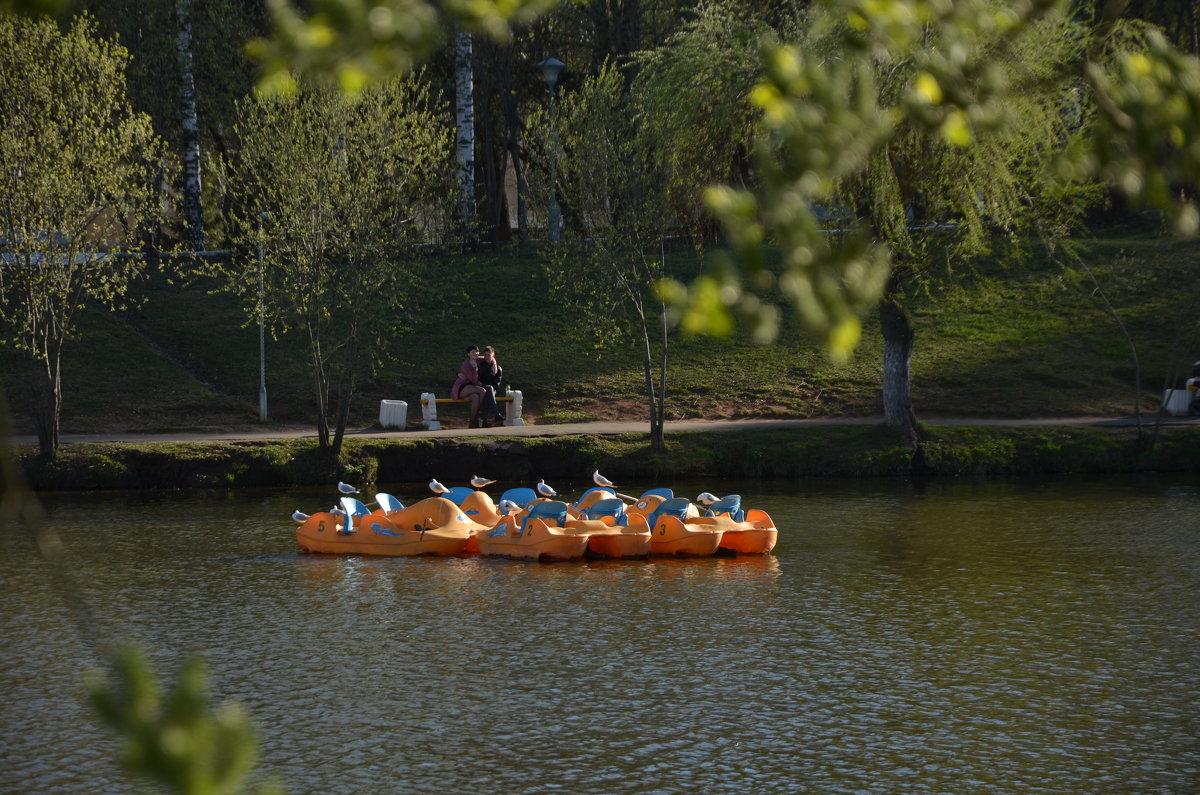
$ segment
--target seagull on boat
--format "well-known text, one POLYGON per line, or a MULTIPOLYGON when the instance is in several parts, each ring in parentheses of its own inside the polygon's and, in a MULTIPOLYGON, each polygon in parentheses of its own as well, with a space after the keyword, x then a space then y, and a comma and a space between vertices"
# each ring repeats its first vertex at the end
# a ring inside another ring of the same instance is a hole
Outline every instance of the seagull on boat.
POLYGON ((328 512, 336 516, 345 516, 346 512, 339 506, 335 505, 328 512))
POLYGON ((696 497, 696 502, 706 507, 717 502, 718 498, 714 495, 708 492, 702 492, 696 497))
POLYGON ((496 482, 496 480, 488 479, 478 476, 473 476, 469 482, 471 486, 478 490, 496 482))
POLYGON ((343 482, 339 482, 336 487, 340 493, 346 495, 350 495, 359 493, 355 487, 343 482))
POLYGON ((593 474, 593 481, 597 486, 615 489, 615 484, 595 470, 593 474))
POLYGON ((508 514, 519 511, 521 510, 521 506, 509 499, 503 499, 498 503, 497 508, 504 514, 508 514))
POLYGON ((549 498, 558 496, 557 492, 551 487, 545 483, 544 479, 540 479, 536 487, 537 493, 543 497, 549 498))
POLYGON ((450 493, 450 489, 446 487, 434 478, 429 481, 428 486, 431 491, 436 495, 450 493))
POLYGON ((301 523, 309 519, 309 515, 302 512, 296 509, 292 515, 293 520, 301 523))

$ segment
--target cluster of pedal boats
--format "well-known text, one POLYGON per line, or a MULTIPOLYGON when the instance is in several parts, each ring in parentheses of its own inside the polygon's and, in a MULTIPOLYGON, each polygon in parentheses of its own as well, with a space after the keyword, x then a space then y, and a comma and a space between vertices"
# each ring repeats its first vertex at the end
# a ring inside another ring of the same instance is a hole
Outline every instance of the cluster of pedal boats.
POLYGON ((308 515, 297 511, 292 518, 297 521, 296 538, 303 553, 403 556, 427 555, 450 556, 479 555, 529 559, 568 560, 603 558, 645 558, 651 556, 703 557, 724 554, 768 554, 776 545, 777 529, 766 511, 743 508, 739 494, 719 498, 705 491, 694 500, 674 496, 671 489, 652 489, 637 497, 621 494, 598 473, 594 477, 599 485, 584 492, 574 503, 567 503, 541 481, 536 490, 523 487, 506 490, 497 503, 482 488, 494 482, 475 477, 472 487, 446 488, 435 480, 429 484, 435 495, 407 506, 389 493, 377 492, 369 507, 356 497, 358 490, 339 482, 339 502, 333 509, 308 515))

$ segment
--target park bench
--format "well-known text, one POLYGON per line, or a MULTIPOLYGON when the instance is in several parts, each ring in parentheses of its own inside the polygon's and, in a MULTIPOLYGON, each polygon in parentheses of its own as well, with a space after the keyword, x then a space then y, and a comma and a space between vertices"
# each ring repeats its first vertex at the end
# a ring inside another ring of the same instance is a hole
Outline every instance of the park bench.
MULTIPOLYGON (((427 430, 438 430, 442 428, 437 416, 438 404, 469 404, 468 399, 437 398, 434 392, 421 393, 420 402, 422 413, 422 422, 427 430)), ((513 390, 510 394, 497 396, 496 403, 505 405, 506 417, 503 423, 506 426, 524 426, 526 422, 522 418, 522 391, 513 390)))

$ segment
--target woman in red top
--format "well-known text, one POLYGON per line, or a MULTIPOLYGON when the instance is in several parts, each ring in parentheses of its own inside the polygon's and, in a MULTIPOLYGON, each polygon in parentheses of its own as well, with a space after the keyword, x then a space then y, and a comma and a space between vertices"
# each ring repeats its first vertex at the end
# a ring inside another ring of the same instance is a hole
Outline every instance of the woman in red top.
POLYGON ((479 357, 478 346, 472 345, 467 348, 466 357, 460 367, 459 374, 451 389, 451 399, 468 399, 470 407, 470 415, 469 428, 479 428, 481 408, 488 419, 483 422, 483 427, 491 427, 491 417, 498 413, 493 388, 482 384, 479 379, 477 361, 479 357))

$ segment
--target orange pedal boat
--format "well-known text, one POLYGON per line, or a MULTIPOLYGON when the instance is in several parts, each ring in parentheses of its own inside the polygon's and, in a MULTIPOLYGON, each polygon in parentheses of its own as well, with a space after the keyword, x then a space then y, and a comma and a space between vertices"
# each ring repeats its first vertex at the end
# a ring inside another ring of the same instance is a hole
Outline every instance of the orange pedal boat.
POLYGON ((687 521, 693 525, 708 524, 722 530, 723 534, 719 549, 740 554, 766 554, 771 552, 776 544, 778 532, 773 520, 766 512, 758 509, 742 510, 740 495, 732 494, 726 496, 707 506, 702 516, 687 521))
POLYGON ((592 491, 577 503, 577 507, 572 513, 589 522, 592 528, 588 544, 588 553, 609 558, 644 558, 650 554, 651 531, 644 515, 626 513, 624 501, 615 497, 613 492, 600 489, 592 491))
POLYGON ((569 519, 567 503, 559 501, 541 500, 530 503, 521 513, 505 516, 493 529, 476 534, 475 541, 481 555, 530 559, 571 560, 581 558, 587 549, 590 533, 602 526, 603 522, 569 519))
POLYGON ((653 494, 645 494, 628 509, 629 513, 642 515, 651 529, 650 555, 655 556, 667 555, 685 557, 704 557, 716 554, 722 535, 722 529, 710 524, 693 525, 692 520, 699 517, 699 509, 686 498, 667 498, 653 494))
POLYGON ((468 543, 476 532, 484 530, 483 526, 469 520, 457 506, 445 498, 432 497, 405 508, 368 512, 359 500, 342 498, 344 513, 320 512, 305 519, 296 529, 297 542, 303 552, 334 554, 362 554, 388 556, 438 555, 447 556, 464 554, 468 543))

